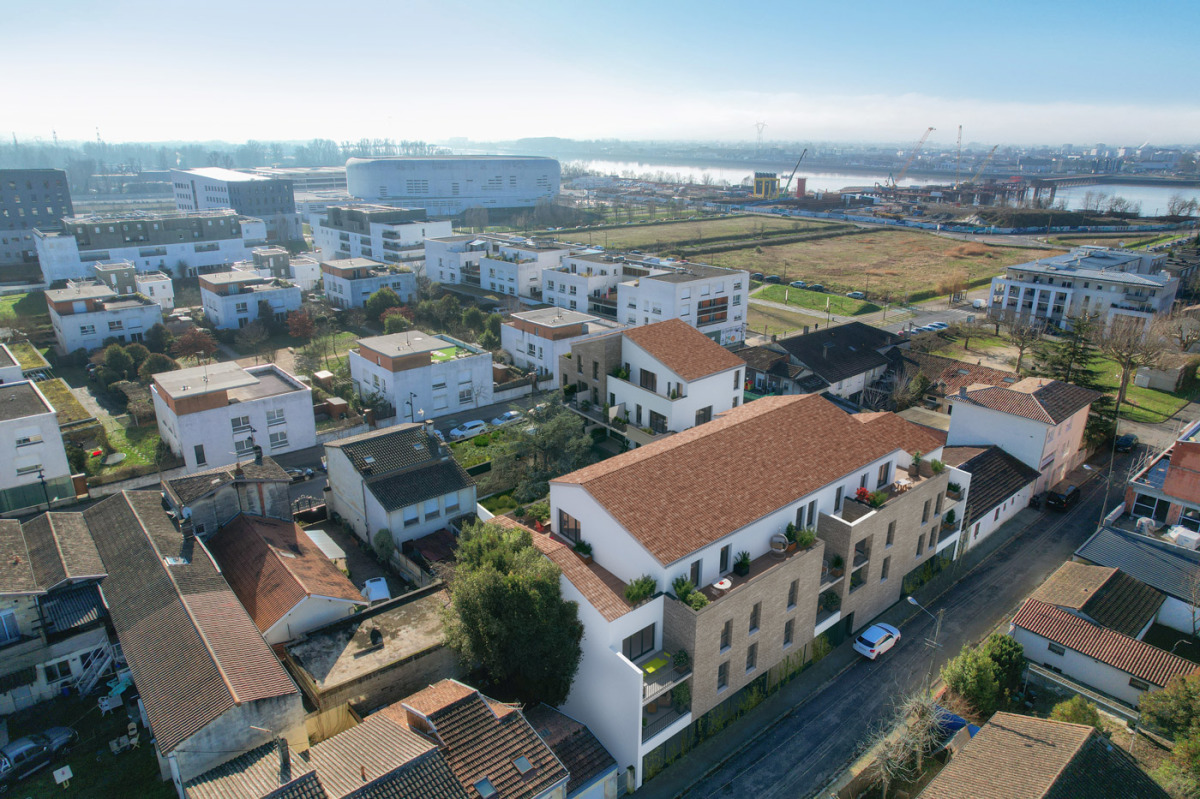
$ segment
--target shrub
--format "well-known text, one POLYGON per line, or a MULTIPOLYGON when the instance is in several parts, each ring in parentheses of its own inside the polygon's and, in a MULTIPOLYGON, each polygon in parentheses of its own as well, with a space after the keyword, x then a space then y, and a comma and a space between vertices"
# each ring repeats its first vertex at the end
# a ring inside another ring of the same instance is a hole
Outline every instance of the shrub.
POLYGON ((815 543, 816 537, 815 531, 810 528, 798 532, 795 537, 799 549, 806 549, 810 547, 815 543))
POLYGON ((630 582, 626 587, 624 593, 625 599, 631 604, 635 606, 648 599, 656 592, 657 588, 656 580, 651 575, 643 575, 630 582))
POLYGON ((1052 720, 1091 726, 1101 733, 1105 732, 1096 706, 1079 695, 1076 695, 1070 699, 1055 705, 1052 710, 1050 716, 1052 720))
POLYGON ((855 498, 859 501, 865 503, 870 502, 871 492, 865 487, 859 487, 856 491, 855 498))
POLYGON ((678 685, 672 690, 671 695, 672 706, 676 711, 681 713, 686 711, 691 706, 691 699, 690 684, 685 682, 678 685))
POLYGON ((535 521, 546 523, 550 517, 550 509, 547 501, 543 501, 531 504, 526 511, 535 521))
POLYGON ((685 649, 680 648, 673 654, 672 659, 673 665, 677 668, 686 669, 690 663, 690 657, 688 653, 685 649))
POLYGON ((954 482, 950 482, 947 486, 948 491, 957 493, 961 492, 961 488, 960 484, 954 482))
POLYGON ((584 556, 589 557, 593 554, 592 546, 588 542, 581 540, 574 545, 574 551, 584 556))
POLYGON ((993 633, 982 643, 981 648, 996 666, 996 676, 1001 690, 1012 694, 1017 692, 1020 688, 1025 666, 1023 647, 1017 640, 1007 635, 993 633))
POLYGON ((672 586, 673 592, 678 599, 683 602, 687 602, 689 597, 695 590, 695 584, 687 577, 682 575, 674 579, 672 586))
POLYGON ((515 518, 521 519, 525 517, 527 511, 524 506, 517 506, 514 511, 515 518))
POLYGON ((988 717, 994 712, 1000 697, 1000 686, 997 679, 995 663, 982 650, 964 646, 959 655, 944 666, 941 672, 942 679, 951 690, 960 697, 981 717, 988 717))
POLYGON ((949 509, 945 514, 943 518, 943 523, 948 526, 953 526, 956 520, 956 511, 953 509, 949 509))
POLYGON ((482 448, 490 445, 491 441, 490 435, 485 433, 474 437, 471 439, 474 446, 482 448))
POLYGON ((869 503, 872 508, 877 508, 881 507, 885 504, 889 497, 888 493, 882 490, 878 490, 871 493, 868 500, 869 503))
POLYGON ((394 540, 389 530, 385 529, 380 529, 375 535, 373 541, 374 551, 382 562, 389 563, 394 550, 394 540))
POLYGON ((841 600, 840 595, 833 591, 829 591, 822 595, 822 604, 825 609, 830 612, 836 611, 840 608, 841 600))
POLYGON ((823 633, 812 640, 812 661, 814 664, 822 659, 831 652, 832 647, 824 633, 823 633))
POLYGON ((931 471, 935 474, 941 474, 945 468, 945 464, 939 460, 935 459, 930 462, 931 471))
POLYGON ((708 605, 709 601, 706 595, 700 591, 693 591, 688 598, 688 605, 694 610, 699 610, 708 605))

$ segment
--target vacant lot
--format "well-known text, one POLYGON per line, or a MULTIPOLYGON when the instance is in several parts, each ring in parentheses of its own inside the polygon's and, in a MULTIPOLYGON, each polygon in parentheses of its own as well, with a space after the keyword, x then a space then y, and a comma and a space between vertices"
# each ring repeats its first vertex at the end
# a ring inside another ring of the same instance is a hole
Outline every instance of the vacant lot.
POLYGON ((777 334, 781 335, 796 331, 802 331, 807 325, 811 330, 824 322, 824 318, 760 305, 750 305, 747 324, 750 330, 754 332, 768 335, 777 334))
POLYGON ((836 315, 851 316, 873 313, 881 310, 881 306, 861 300, 857 300, 836 294, 817 292, 777 285, 768 285, 753 294, 754 297, 790 305, 824 314, 827 310, 836 315))
POLYGON ((919 232, 881 230, 867 234, 844 236, 772 246, 751 247, 712 255, 710 262, 720 266, 780 275, 787 282, 798 279, 821 284, 834 293, 861 290, 877 301, 889 297, 894 302, 918 292, 950 293, 939 289, 952 280, 977 280, 998 275, 1007 266, 1057 254, 1062 250, 1010 248, 963 242, 919 232))
POLYGON ((654 252, 682 245, 691 246, 735 236, 750 238, 772 233, 776 234, 809 231, 828 226, 823 222, 804 220, 791 220, 749 215, 743 216, 728 216, 656 225, 631 225, 599 230, 564 231, 557 234, 565 240, 582 242, 612 248, 634 248, 654 252))

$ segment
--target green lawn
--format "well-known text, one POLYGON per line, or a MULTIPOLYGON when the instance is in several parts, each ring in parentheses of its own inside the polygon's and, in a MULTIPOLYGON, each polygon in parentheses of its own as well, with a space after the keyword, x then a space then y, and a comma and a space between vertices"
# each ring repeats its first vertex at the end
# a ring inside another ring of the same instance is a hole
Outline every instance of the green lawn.
POLYGON ((23 370, 42 369, 49 368, 50 364, 44 356, 29 342, 21 341, 7 345, 23 370))
POLYGON ((833 314, 849 316, 868 314, 882 310, 881 306, 866 301, 853 299, 835 294, 816 292, 779 285, 768 285, 753 293, 753 297, 768 300, 822 313, 828 308, 833 314))
POLYGON ((517 507, 517 503, 510 493, 506 493, 496 495, 483 499, 480 504, 495 515, 501 515, 509 512, 513 510, 517 507))
POLYGON ((777 334, 781 335, 797 331, 802 331, 807 326, 811 330, 825 322, 824 317, 814 316, 767 306, 751 304, 747 316, 747 326, 752 331, 766 335, 777 334))
POLYGON ((989 333, 971 335, 969 342, 969 349, 964 348, 962 339, 949 333, 952 328, 938 334, 948 343, 933 352, 933 354, 962 360, 969 359, 973 354, 982 353, 1004 348, 1007 344, 1002 337, 989 333))
MULTIPOLYGON (((1127 388, 1125 401, 1122 405, 1120 417, 1126 420, 1155 424, 1164 422, 1184 408, 1195 395, 1195 378, 1186 382, 1181 392, 1171 393, 1135 386, 1131 380, 1127 388)), ((1116 363, 1106 358, 1097 361, 1092 370, 1095 375, 1102 390, 1115 397, 1119 387, 1120 371, 1116 363)))
POLYGON ((48 318, 45 296, 43 292, 23 294, 17 294, 0 297, 0 324, 8 323, 19 317, 30 318, 44 316, 48 318))
POLYGON ((496 431, 478 436, 471 439, 451 443, 450 448, 453 456, 465 469, 490 460, 503 448, 506 436, 504 431, 496 431))

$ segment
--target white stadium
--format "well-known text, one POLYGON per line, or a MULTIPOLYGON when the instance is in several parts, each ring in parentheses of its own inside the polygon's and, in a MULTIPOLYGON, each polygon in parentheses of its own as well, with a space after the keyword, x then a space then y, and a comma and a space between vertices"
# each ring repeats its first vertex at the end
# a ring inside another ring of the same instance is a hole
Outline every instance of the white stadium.
POLYGON ((528 156, 436 156, 432 157, 393 157, 351 158, 346 163, 347 190, 354 197, 368 201, 412 208, 423 208, 432 216, 455 216, 470 208, 498 209, 530 207, 559 194, 561 167, 556 159, 528 156))

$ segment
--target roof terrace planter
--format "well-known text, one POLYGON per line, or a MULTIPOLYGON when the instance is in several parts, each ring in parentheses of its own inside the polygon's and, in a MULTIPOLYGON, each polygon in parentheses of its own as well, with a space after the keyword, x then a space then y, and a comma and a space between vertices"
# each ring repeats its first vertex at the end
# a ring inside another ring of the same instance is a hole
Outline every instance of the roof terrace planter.
POLYGON ((876 510, 871 504, 853 498, 844 500, 840 517, 846 522, 851 523, 855 522, 876 510))

